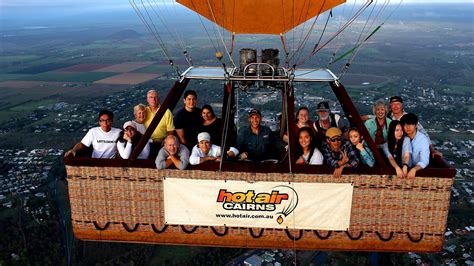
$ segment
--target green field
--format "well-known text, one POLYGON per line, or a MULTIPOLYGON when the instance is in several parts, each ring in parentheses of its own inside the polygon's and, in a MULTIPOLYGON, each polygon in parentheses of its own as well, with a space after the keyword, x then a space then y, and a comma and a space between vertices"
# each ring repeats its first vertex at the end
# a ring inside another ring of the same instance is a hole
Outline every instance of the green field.
POLYGON ((174 69, 169 65, 149 65, 151 66, 147 66, 131 72, 134 73, 156 73, 160 74, 174 72, 174 69))
POLYGON ((20 79, 24 77, 29 76, 28 74, 0 74, 0 81, 12 80, 19 79, 20 79))
POLYGON ((76 73, 68 72, 46 72, 44 73, 36 74, 21 78, 21 80, 36 81, 40 81, 63 82, 83 82, 87 83, 92 82, 112 76, 116 75, 119 73, 103 72, 74 72, 76 73))
POLYGON ((14 107, 10 109, 10 111, 19 112, 30 112, 36 109, 40 106, 45 106, 50 104, 57 103, 57 100, 48 99, 48 100, 31 101, 14 107))
POLYGON ((42 57, 35 55, 16 55, 14 56, 0 56, 0 63, 7 63, 22 62, 36 60, 42 57))
POLYGON ((463 95, 472 96, 474 93, 474 87, 472 86, 454 85, 447 85, 444 87, 444 91, 447 93, 459 95, 463 95))

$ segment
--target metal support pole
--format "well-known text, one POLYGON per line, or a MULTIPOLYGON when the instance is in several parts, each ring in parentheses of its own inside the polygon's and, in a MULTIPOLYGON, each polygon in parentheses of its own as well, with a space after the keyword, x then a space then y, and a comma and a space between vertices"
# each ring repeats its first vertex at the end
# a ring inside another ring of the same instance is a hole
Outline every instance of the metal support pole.
POLYGON ((296 138, 294 128, 295 124, 294 107, 295 100, 294 95, 294 89, 292 84, 287 83, 283 86, 287 89, 284 90, 285 97, 284 95, 284 100, 286 107, 287 118, 288 124, 287 122, 288 143, 288 154, 290 162, 290 170, 294 169, 295 163, 295 154, 297 142, 296 144, 296 138))
POLYGON ((189 82, 189 79, 184 79, 182 82, 176 81, 158 110, 149 126, 137 145, 134 149, 129 159, 132 162, 136 160, 136 159, 142 151, 146 144, 149 140, 153 132, 156 128, 164 115, 167 109, 173 110, 178 102, 186 87, 189 82))
POLYGON ((379 167, 387 167, 387 166, 377 146, 370 136, 370 135, 361 118, 356 108, 347 92, 342 84, 337 81, 335 82, 330 82, 330 86, 338 99, 342 107, 345 114, 352 126, 356 126, 363 137, 367 143, 369 147, 373 153, 376 161, 379 167))

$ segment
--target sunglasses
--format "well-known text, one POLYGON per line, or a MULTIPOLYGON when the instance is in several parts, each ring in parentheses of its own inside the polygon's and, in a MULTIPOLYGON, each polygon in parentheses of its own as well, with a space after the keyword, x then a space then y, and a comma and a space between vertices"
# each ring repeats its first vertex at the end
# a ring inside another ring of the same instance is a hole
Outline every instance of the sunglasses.
POLYGON ((332 142, 342 141, 342 138, 340 137, 335 137, 328 139, 332 142))

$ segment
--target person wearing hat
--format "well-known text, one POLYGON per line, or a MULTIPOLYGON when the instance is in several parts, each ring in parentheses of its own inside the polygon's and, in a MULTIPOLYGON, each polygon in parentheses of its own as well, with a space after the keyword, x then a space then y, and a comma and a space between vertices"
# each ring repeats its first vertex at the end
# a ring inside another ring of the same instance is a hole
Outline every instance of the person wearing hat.
POLYGON ((241 153, 239 159, 244 160, 248 159, 254 162, 260 162, 271 158, 273 154, 273 147, 277 144, 269 127, 261 125, 261 114, 259 110, 255 109, 251 109, 249 113, 249 126, 242 128, 238 135, 236 147, 241 153))
POLYGON ((330 127, 326 132, 326 141, 323 145, 323 155, 325 159, 327 165, 335 168, 333 175, 337 178, 341 176, 344 168, 357 168, 359 164, 359 160, 356 152, 353 148, 351 143, 342 137, 342 132, 339 128, 335 127, 330 127))
MULTIPOLYGON (((219 161, 221 154, 221 147, 211 143, 211 135, 207 132, 202 132, 197 135, 198 144, 193 147, 189 161, 191 165, 197 165, 204 162, 209 161, 219 161)), ((238 156, 239 152, 235 147, 230 147, 229 151, 227 151, 227 156, 233 157, 238 156)))
POLYGON ((401 118, 400 122, 407 137, 404 137, 410 139, 410 145, 405 145, 402 147, 406 150, 402 150, 402 154, 409 154, 409 156, 405 156, 402 158, 403 162, 403 173, 409 178, 414 178, 417 171, 423 169, 428 166, 430 157, 430 152, 429 148, 430 144, 429 139, 423 134, 417 131, 418 117, 412 113, 408 113, 401 118), (408 172, 408 167, 410 169, 408 172))
POLYGON ((344 124, 341 118, 338 114, 331 114, 329 104, 326 100, 322 102, 318 103, 316 110, 318 116, 318 120, 314 121, 312 125, 315 131, 318 136, 317 139, 324 140, 325 136, 327 130, 332 127, 336 127, 340 129, 344 129, 344 124))
MULTIPOLYGON (((393 120, 397 120, 400 121, 403 116, 407 114, 407 113, 404 109, 404 103, 402 97, 398 96, 393 96, 389 99, 391 111, 386 115, 393 120)), ((431 143, 430 137, 424 128, 419 121, 416 125, 417 129, 417 132, 419 132, 425 135, 430 143, 429 147, 431 156, 433 159, 435 155, 440 156, 442 156, 442 153, 434 149, 433 145, 431 143)))
MULTIPOLYGON (((120 135, 117 141, 117 149, 121 158, 124 159, 128 159, 130 156, 133 150, 138 144, 143 134, 137 131, 136 125, 134 121, 126 121, 123 126, 123 130, 120 135)), ((148 141, 140 154, 139 153, 138 159, 148 159, 150 152, 150 146, 148 141)))
POLYGON ((80 142, 76 144, 73 148, 65 153, 64 157, 72 156, 76 156, 76 152, 87 150, 88 148, 92 148, 92 158, 103 158, 110 159, 115 158, 117 150, 116 146, 116 142, 118 138, 121 131, 117 128, 112 128, 113 118, 114 116, 112 112, 108 110, 103 110, 99 112, 98 118, 98 122, 99 126, 91 128, 80 142))
POLYGON ((155 162, 157 169, 173 168, 174 167, 180 170, 184 170, 188 166, 189 162, 189 150, 185 145, 181 145, 177 137, 173 135, 168 135, 163 142, 163 146, 160 150, 156 158, 155 162))

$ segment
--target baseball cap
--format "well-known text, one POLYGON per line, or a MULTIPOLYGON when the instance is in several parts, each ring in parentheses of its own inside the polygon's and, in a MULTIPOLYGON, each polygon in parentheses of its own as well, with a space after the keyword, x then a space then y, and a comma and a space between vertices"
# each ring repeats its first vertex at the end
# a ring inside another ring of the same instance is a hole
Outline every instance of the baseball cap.
POLYGON ((255 114, 259 114, 257 115, 261 116, 261 112, 257 109, 251 109, 249 112, 249 117, 250 117, 255 114))
POLYGON ((130 126, 130 127, 134 127, 132 128, 136 129, 136 126, 134 122, 132 121, 128 121, 124 123, 123 128, 124 129, 125 129, 130 126))
POLYGON ((318 103, 316 110, 317 108, 317 111, 328 111, 330 110, 329 105, 330 104, 326 101, 318 103))
POLYGON ((201 132, 200 134, 199 132, 197 139, 198 137, 198 142, 205 140, 209 142, 210 142, 210 140, 211 138, 209 133, 205 132, 201 132))
POLYGON ((342 136, 342 132, 339 128, 335 127, 331 127, 333 128, 329 128, 326 132, 326 137, 328 138, 332 138, 336 136, 342 136))

